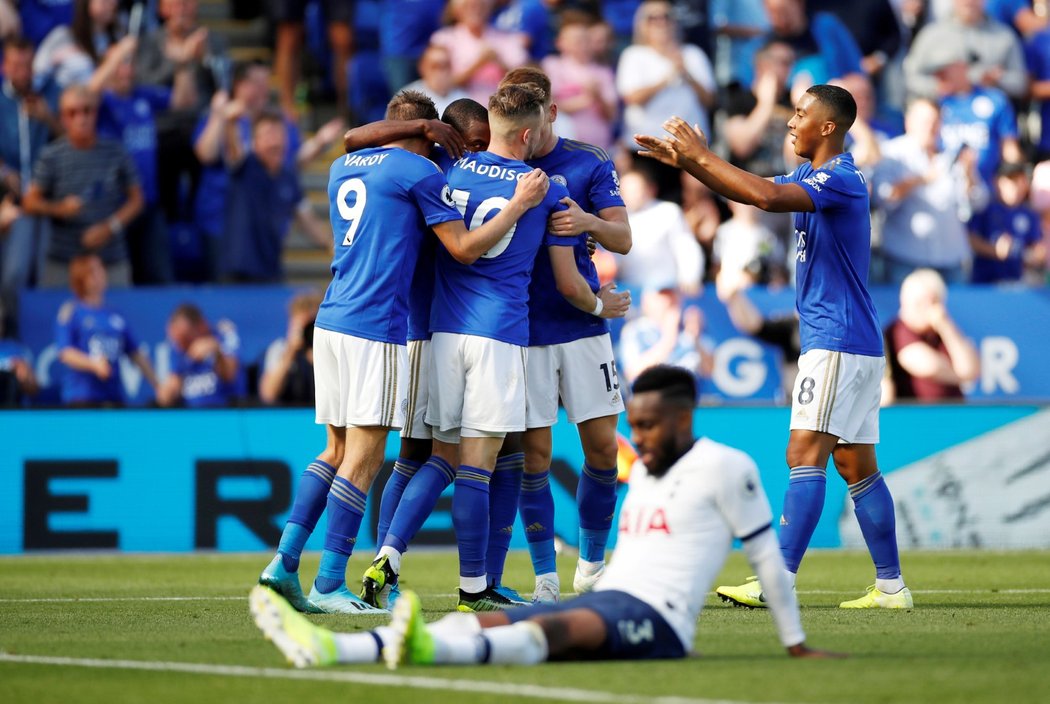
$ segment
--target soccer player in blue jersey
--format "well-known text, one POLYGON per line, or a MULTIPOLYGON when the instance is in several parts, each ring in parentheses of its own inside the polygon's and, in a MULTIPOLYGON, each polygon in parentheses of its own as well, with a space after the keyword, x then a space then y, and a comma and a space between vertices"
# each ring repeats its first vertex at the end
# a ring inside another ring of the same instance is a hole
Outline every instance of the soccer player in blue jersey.
MULTIPOLYGON (((624 409, 607 322, 574 308, 557 291, 551 257, 541 249, 533 271, 529 302, 528 410, 527 429, 520 441, 524 454, 524 475, 520 492, 515 491, 514 454, 501 455, 492 483, 493 497, 505 497, 499 506, 494 498, 488 565, 489 580, 499 585, 518 503, 536 577, 533 599, 540 602, 558 601, 560 593, 554 542, 554 503, 548 479, 552 454, 552 427, 557 419, 559 396, 571 422, 577 425, 585 459, 576 495, 580 527, 580 553, 574 580, 575 592, 589 592, 603 573, 605 552, 617 498, 616 428, 619 415, 624 409)), ((601 288, 587 246, 588 233, 607 250, 625 255, 631 248, 632 236, 614 165, 603 150, 588 144, 558 137, 554 130, 558 106, 551 101, 551 82, 544 72, 530 66, 509 72, 500 85, 532 85, 543 91, 547 116, 542 142, 528 165, 543 169, 553 181, 564 184, 571 196, 563 201, 567 208, 553 215, 551 226, 556 235, 574 236, 573 251, 575 266, 595 293, 601 288)), ((520 454, 516 472, 521 473, 520 454)))
MULTIPOLYGON (((395 512, 408 483, 424 463, 431 458, 433 447, 431 428, 424 421, 429 393, 430 339, 430 319, 434 288, 436 241, 431 238, 423 242, 412 279, 408 300, 408 405, 398 456, 383 489, 376 534, 377 546, 382 546, 395 512)), ((487 109, 472 99, 466 98, 452 102, 445 110, 440 121, 422 120, 385 120, 350 129, 343 137, 347 153, 396 140, 420 136, 434 143, 428 156, 446 173, 463 152, 480 152, 488 148, 490 134, 487 109)), ((362 598, 374 605, 385 604, 389 606, 397 597, 397 581, 389 583, 378 565, 365 572, 362 598), (377 580, 383 583, 377 595, 377 580)), ((457 456, 441 457, 440 474, 451 483, 457 456)))
MULTIPOLYGON (((827 462, 833 456, 837 471, 847 483, 861 530, 876 568, 876 583, 862 597, 839 604, 843 608, 911 608, 914 600, 901 575, 892 498, 876 464, 880 386, 885 366, 879 321, 866 287, 870 255, 869 195, 865 179, 843 147, 845 136, 856 117, 856 103, 848 91, 834 86, 815 85, 800 97, 788 126, 795 153, 808 161, 789 174, 768 180, 732 166, 711 153, 702 132, 674 116, 664 125, 669 137, 635 135, 642 154, 682 168, 722 196, 772 212, 795 212, 797 309, 799 313, 802 354, 792 396, 791 432, 787 450, 790 478, 780 523, 780 548, 793 581, 824 506, 827 462)), ((727 602, 750 607, 766 607, 758 579, 741 586, 719 587, 717 593, 727 602)))
MULTIPOLYGON (((433 427, 434 456, 408 482, 380 552, 365 578, 365 598, 373 598, 399 573, 401 556, 451 477, 454 481, 453 518, 460 554, 460 610, 485 611, 507 607, 511 601, 488 585, 486 569, 490 503, 489 483, 506 433, 524 430, 526 417, 525 370, 528 341, 528 286, 534 262, 541 246, 548 247, 557 272, 556 289, 577 307, 594 315, 623 316, 629 304, 629 296, 606 290, 596 294, 577 271, 571 247, 574 239, 551 236, 546 225, 551 214, 563 208, 567 190, 553 182, 545 200, 471 267, 459 263, 439 249, 430 329, 432 333, 430 387, 426 423, 433 427), (449 461, 458 446, 458 467, 449 461)), ((533 170, 522 161, 532 156, 543 140, 545 117, 543 93, 532 86, 506 86, 489 100, 491 138, 489 151, 463 156, 447 174, 452 196, 472 226, 478 226, 502 208, 515 180, 533 170)))
MULTIPOLYGON (((346 588, 345 569, 359 530, 369 487, 380 467, 388 430, 402 427, 407 406, 407 295, 420 248, 430 229, 438 236, 450 258, 467 266, 513 230, 516 220, 547 195, 547 178, 540 170, 526 175, 509 192, 500 212, 480 227, 468 231, 441 172, 425 157, 431 147, 427 139, 411 138, 340 157, 331 165, 329 187, 330 215, 335 243, 331 281, 316 319, 314 341, 317 423, 327 425, 327 447, 304 472, 276 555, 258 581, 282 593, 299 610, 346 613, 377 612, 346 588), (297 573, 302 548, 327 506, 328 526, 319 571, 309 598, 303 596, 297 573)), ((428 97, 410 91, 397 94, 387 107, 388 119, 435 119, 436 110, 428 97)))

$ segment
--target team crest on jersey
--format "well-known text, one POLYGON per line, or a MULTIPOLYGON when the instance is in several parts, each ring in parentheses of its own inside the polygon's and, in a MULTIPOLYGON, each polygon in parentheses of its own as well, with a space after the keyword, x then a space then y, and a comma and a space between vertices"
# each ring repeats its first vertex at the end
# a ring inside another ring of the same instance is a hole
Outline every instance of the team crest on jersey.
POLYGON ((450 187, 446 184, 442 189, 441 198, 444 203, 451 207, 456 207, 456 204, 451 194, 450 187))
POLYGON ((560 174, 557 174, 550 176, 550 180, 563 186, 567 187, 567 180, 565 176, 560 174))

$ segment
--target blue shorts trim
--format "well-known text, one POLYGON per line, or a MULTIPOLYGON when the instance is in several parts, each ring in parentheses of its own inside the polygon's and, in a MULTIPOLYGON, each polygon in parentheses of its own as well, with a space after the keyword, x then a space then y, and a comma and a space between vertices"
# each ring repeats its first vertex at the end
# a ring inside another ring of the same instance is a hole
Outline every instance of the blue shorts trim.
POLYGON ((599 649, 593 653, 593 659, 602 660, 676 659, 685 657, 687 653, 677 634, 660 614, 649 604, 625 592, 609 590, 587 593, 562 603, 509 609, 505 612, 512 624, 538 616, 561 613, 578 609, 586 609, 597 613, 605 623, 607 631, 606 640, 599 649))

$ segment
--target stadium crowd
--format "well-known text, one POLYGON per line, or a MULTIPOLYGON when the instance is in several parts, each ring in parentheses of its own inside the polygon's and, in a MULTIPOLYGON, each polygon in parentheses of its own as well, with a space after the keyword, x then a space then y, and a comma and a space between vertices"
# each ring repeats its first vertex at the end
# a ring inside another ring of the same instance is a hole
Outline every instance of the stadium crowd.
MULTIPOLYGON (((1050 127, 1050 46, 1050 17, 1045 0, 605 0, 374 0, 261 3, 246 14, 266 13, 273 30, 273 61, 231 61, 226 38, 201 22, 198 0, 0 0, 0 334, 0 402, 19 405, 36 392, 32 360, 19 344, 18 295, 24 288, 71 287, 71 298, 56 320, 56 340, 70 377, 112 387, 113 364, 125 353, 139 364, 133 337, 112 310, 107 345, 89 344, 106 287, 285 282, 283 256, 293 224, 316 248, 331 250, 333 237, 306 197, 301 178, 305 165, 327 158, 347 125, 380 120, 389 98, 405 85, 431 95, 439 109, 465 95, 485 104, 507 71, 529 63, 541 67, 551 78, 558 133, 605 149, 615 161, 635 240, 630 254, 595 253, 599 273, 638 290, 641 302, 620 338, 618 357, 628 380, 657 362, 682 364, 701 377, 711 371, 701 311, 688 303, 706 283, 715 283, 732 316, 750 286, 792 286, 795 246, 790 217, 725 201, 678 171, 635 155, 634 133, 657 134, 672 114, 700 126, 730 162, 765 177, 789 172, 798 164, 785 137, 796 98, 812 84, 831 83, 850 90, 859 108, 848 146, 871 186, 873 235, 871 282, 900 286, 912 272, 929 269, 945 283, 1046 285, 1050 219, 1050 127)), ((307 294, 289 305, 288 335, 259 360, 236 360, 235 320, 210 325, 192 304, 174 311, 168 335, 184 366, 159 381, 146 372, 160 405, 191 404, 194 390, 220 404, 251 396, 267 403, 311 403, 310 310, 317 300, 307 294), (240 365, 260 365, 249 381, 240 365), (192 383, 201 370, 211 381, 192 383)), ((936 325, 916 332, 925 345, 955 357, 936 325)), ((121 403, 118 391, 65 401, 78 403, 121 403)), ((758 334, 763 321, 733 318, 743 332, 758 334)), ((974 375, 969 369, 941 380, 955 386, 974 375)), ((889 331, 890 348, 907 335, 889 331)))

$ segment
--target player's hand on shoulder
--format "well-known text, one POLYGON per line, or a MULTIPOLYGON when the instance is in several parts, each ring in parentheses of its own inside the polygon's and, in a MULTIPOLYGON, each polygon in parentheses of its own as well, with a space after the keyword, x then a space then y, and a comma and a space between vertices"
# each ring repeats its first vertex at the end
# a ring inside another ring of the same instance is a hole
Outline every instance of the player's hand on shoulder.
POLYGON ((589 226, 587 221, 588 215, 578 204, 569 197, 564 197, 559 202, 567 206, 565 210, 555 212, 550 219, 550 232, 558 236, 575 236, 588 230, 589 226))
POLYGON ((792 657, 810 659, 840 659, 848 657, 848 654, 821 650, 808 647, 804 642, 787 648, 788 654, 792 657))
POLYGON ((643 148, 637 153, 644 157, 651 158, 665 164, 676 168, 680 166, 678 154, 673 149, 669 141, 659 137, 648 135, 635 134, 634 139, 637 144, 643 148))
POLYGON ((599 289, 598 296, 602 302, 603 308, 599 317, 604 318, 621 318, 625 316, 630 306, 631 300, 631 296, 629 291, 616 291, 614 281, 606 284, 599 289))
POLYGON ((546 174, 540 169, 534 169, 527 174, 521 177, 517 182, 513 199, 518 200, 530 208, 535 206, 542 202, 549 188, 549 180, 546 174))
POLYGON ((453 159, 461 158, 466 149, 462 135, 454 127, 436 119, 424 121, 424 137, 431 142, 441 145, 453 159))
POLYGON ((702 130, 696 125, 691 126, 680 117, 674 116, 665 122, 663 127, 669 134, 668 140, 673 151, 681 157, 697 162, 709 151, 706 137, 702 130))

